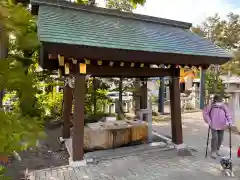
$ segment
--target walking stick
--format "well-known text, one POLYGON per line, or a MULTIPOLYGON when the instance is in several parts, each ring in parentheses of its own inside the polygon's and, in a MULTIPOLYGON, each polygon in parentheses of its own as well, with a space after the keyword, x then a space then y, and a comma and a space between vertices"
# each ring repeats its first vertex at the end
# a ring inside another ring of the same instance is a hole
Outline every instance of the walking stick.
POLYGON ((205 158, 207 158, 208 154, 208 147, 209 143, 210 129, 210 125, 209 125, 207 138, 206 147, 205 158))
POLYGON ((230 152, 229 156, 230 154, 230 158, 231 160, 232 152, 232 148, 231 135, 231 126, 229 126, 229 148, 230 152))
POLYGON ((230 176, 234 177, 235 176, 233 172, 232 156, 232 148, 231 133, 231 127, 229 124, 229 150, 230 150, 229 154, 230 158, 229 156, 230 160, 230 174, 231 172, 230 176))
POLYGON ((208 154, 208 150, 209 140, 210 133, 212 121, 211 116, 211 112, 213 108, 211 106, 210 112, 209 110, 210 122, 208 129, 208 132, 206 146, 205 158, 207 158, 208 154))
POLYGON ((208 130, 207 143, 206 147, 205 158, 207 158, 208 153, 208 149, 209 139, 210 133, 212 122, 211 114, 213 107, 211 107, 211 109, 209 111, 210 122, 208 126, 208 130))

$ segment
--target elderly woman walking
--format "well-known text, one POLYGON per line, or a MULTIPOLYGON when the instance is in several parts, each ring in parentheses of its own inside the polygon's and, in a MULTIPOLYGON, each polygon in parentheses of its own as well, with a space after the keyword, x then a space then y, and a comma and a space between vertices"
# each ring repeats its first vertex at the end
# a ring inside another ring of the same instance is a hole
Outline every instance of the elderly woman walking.
POLYGON ((211 157, 215 159, 216 159, 217 156, 221 156, 219 151, 222 144, 223 139, 224 135, 224 130, 228 127, 232 125, 232 119, 230 115, 229 109, 228 109, 227 105, 224 104, 220 95, 215 95, 213 101, 214 102, 210 104, 205 107, 203 113, 203 117, 205 121, 209 126, 209 129, 210 127, 212 133, 211 146, 211 157))

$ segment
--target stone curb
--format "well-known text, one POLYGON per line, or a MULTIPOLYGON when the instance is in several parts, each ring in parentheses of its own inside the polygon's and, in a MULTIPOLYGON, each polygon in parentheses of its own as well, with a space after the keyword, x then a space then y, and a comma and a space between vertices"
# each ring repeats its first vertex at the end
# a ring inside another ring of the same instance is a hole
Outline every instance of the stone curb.
POLYGON ((156 131, 151 132, 154 134, 152 135, 158 136, 161 140, 162 141, 167 144, 170 145, 175 145, 172 143, 172 139, 169 138, 156 132, 156 131))
POLYGON ((164 151, 173 149, 174 148, 167 145, 169 144, 165 143, 165 145, 161 144, 153 143, 149 143, 151 144, 146 144, 138 145, 130 147, 124 147, 115 149, 98 151, 94 152, 86 153, 84 159, 89 160, 89 159, 93 159, 93 161, 102 161, 106 160, 117 159, 122 158, 128 156, 133 156, 144 153, 149 153, 159 151, 164 151))
POLYGON ((178 150, 179 151, 183 150, 198 151, 193 147, 189 146, 185 144, 182 144, 178 145, 173 143, 171 138, 169 138, 166 136, 160 134, 155 131, 153 133, 154 135, 159 137, 162 141, 168 145, 168 147, 174 148, 178 150))

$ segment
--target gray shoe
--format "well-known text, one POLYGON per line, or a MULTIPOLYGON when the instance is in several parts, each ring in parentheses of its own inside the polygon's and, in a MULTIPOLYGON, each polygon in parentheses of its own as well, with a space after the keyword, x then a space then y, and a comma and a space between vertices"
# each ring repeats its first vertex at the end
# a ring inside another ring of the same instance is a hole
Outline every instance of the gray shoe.
POLYGON ((211 156, 214 160, 215 158, 216 160, 217 156, 216 152, 211 152, 211 156))

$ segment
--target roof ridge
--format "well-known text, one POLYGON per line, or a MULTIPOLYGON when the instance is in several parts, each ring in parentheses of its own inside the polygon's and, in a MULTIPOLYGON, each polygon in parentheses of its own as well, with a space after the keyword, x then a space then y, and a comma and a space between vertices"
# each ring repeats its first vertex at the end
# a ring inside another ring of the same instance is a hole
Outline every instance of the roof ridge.
POLYGON ((34 6, 45 5, 71 9, 85 11, 92 13, 107 15, 120 17, 122 18, 138 20, 148 22, 156 23, 160 24, 165 25, 176 27, 184 29, 188 29, 193 25, 190 23, 184 22, 167 19, 150 16, 133 13, 119 11, 117 10, 104 8, 98 7, 93 7, 85 5, 79 4, 74 3, 69 1, 63 0, 31 0, 31 5, 34 6))

